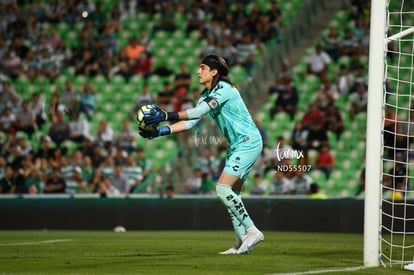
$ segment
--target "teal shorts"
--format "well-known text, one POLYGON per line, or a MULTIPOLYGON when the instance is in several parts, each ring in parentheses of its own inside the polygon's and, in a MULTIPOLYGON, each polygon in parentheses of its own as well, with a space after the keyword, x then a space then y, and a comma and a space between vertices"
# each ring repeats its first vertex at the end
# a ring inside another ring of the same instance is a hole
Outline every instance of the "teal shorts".
POLYGON ((249 139, 243 142, 238 143, 237 145, 230 149, 227 153, 225 166, 223 172, 239 177, 242 182, 245 181, 249 173, 252 169, 254 164, 261 153, 263 146, 261 137, 257 138, 249 139))

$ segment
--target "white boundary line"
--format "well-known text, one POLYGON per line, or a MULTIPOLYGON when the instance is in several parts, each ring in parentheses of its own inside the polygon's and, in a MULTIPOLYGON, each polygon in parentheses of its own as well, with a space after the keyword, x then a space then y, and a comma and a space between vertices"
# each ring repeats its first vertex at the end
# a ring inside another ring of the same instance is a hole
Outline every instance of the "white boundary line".
POLYGON ((72 241, 72 239, 57 239, 55 240, 38 241, 28 242, 10 243, 0 243, 0 246, 22 246, 35 245, 48 244, 52 243, 67 242, 72 241))
POLYGON ((301 272, 285 273, 281 273, 267 274, 270 275, 300 275, 315 274, 330 273, 339 272, 343 272, 356 271, 368 268, 368 267, 363 266, 359 266, 357 267, 347 267, 338 269, 322 270, 317 270, 301 272))

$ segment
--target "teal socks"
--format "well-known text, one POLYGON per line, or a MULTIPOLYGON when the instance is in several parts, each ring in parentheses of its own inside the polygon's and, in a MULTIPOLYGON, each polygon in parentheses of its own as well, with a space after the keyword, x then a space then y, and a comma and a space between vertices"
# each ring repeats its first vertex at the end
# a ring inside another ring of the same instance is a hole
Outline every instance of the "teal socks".
POLYGON ((227 209, 231 217, 233 225, 236 235, 245 235, 245 229, 253 225, 253 222, 249 216, 246 210, 240 197, 233 191, 229 185, 217 183, 216 188, 216 193, 218 198, 220 199, 227 209))

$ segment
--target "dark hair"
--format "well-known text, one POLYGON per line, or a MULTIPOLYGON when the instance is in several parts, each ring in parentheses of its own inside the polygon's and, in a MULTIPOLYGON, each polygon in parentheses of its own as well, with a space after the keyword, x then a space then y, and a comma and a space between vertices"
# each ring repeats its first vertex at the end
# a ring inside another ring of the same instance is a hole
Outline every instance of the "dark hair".
POLYGON ((202 59, 201 64, 204 64, 210 67, 211 70, 215 69, 219 72, 218 73, 217 75, 213 77, 212 86, 213 87, 215 87, 220 80, 221 80, 225 81, 229 83, 233 86, 233 84, 230 79, 228 75, 229 75, 229 68, 225 60, 221 57, 217 55, 211 54, 206 56, 202 59))

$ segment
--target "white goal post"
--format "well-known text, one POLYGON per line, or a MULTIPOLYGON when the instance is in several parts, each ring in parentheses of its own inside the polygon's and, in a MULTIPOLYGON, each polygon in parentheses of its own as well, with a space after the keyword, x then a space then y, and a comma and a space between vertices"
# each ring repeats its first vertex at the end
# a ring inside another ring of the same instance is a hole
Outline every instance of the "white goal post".
POLYGON ((366 143, 366 171, 364 230, 364 265, 368 267, 378 266, 381 262, 384 266, 402 265, 413 262, 414 252, 414 191, 410 189, 410 183, 414 183, 414 115, 414 79, 414 2, 405 0, 371 0, 371 23, 370 32, 368 97, 366 143), (393 118, 386 117, 385 111, 388 107, 395 113, 393 118), (393 122, 391 130, 384 125, 389 121, 393 122), (384 136, 391 137, 391 142, 384 136), (397 144, 397 139, 404 141, 397 144))
POLYGON ((380 203, 382 159, 382 135, 383 91, 385 45, 386 21, 386 0, 371 0, 370 36, 369 59, 369 69, 367 118, 366 145, 366 176, 364 214, 364 265, 368 267, 378 266, 380 254, 379 252, 380 240, 380 203))

